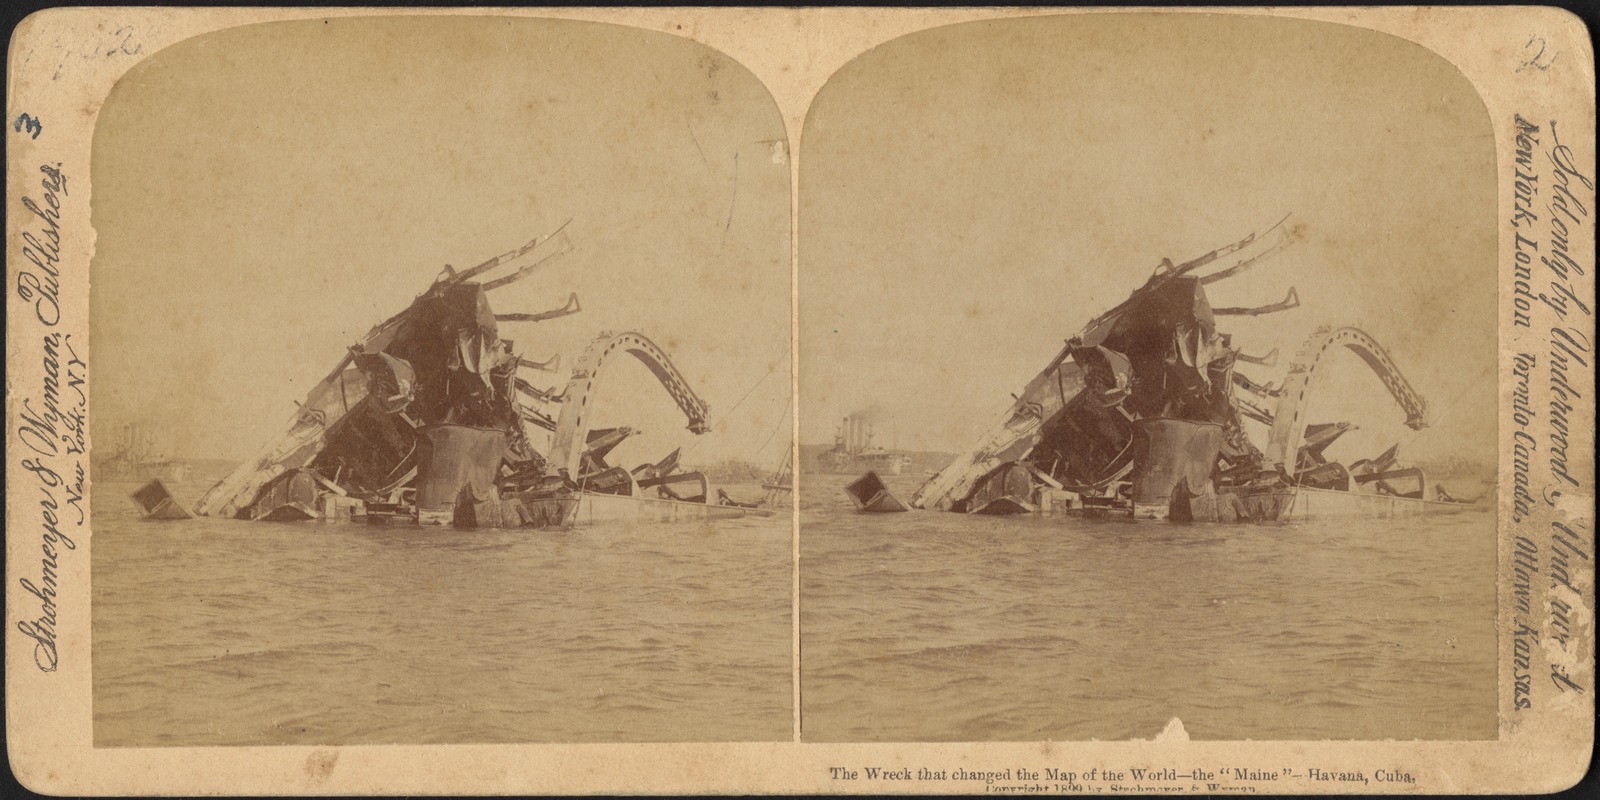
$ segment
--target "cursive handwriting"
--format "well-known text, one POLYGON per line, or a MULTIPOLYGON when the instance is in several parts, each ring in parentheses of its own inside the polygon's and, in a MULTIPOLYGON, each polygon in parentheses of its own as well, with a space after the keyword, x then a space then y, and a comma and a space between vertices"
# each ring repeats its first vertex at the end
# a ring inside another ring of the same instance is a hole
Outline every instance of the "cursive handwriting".
POLYGON ((33 398, 24 398, 21 403, 21 424, 18 429, 18 439, 36 454, 41 456, 82 455, 86 448, 87 395, 84 390, 88 365, 79 358, 71 345, 71 335, 53 332, 42 337, 43 392, 38 409, 32 404, 33 398), (64 368, 67 389, 73 392, 64 401, 62 393, 62 374, 64 368), (63 366, 61 351, 64 345, 67 351, 67 360, 63 366))
POLYGON ((88 519, 84 504, 86 483, 82 457, 86 452, 88 363, 77 353, 72 334, 56 330, 41 335, 42 394, 21 399, 15 440, 21 444, 20 467, 34 476, 39 518, 40 563, 37 574, 17 578, 20 587, 38 601, 37 613, 28 612, 16 624, 17 630, 34 642, 34 663, 44 673, 56 672, 60 659, 58 647, 59 581, 62 554, 78 549, 75 536, 63 528, 71 524, 81 528, 88 519), (76 519, 62 520, 63 505, 76 511, 76 519))
POLYGON ((60 321, 60 249, 61 197, 68 195, 67 179, 59 162, 53 166, 46 164, 38 168, 46 176, 41 180, 43 207, 30 196, 23 196, 22 205, 38 219, 32 222, 39 230, 25 230, 22 236, 24 243, 22 252, 25 259, 32 264, 36 271, 19 270, 17 281, 17 293, 23 301, 33 303, 36 316, 42 324, 53 327, 60 321))
POLYGON ((42 522, 40 572, 37 584, 28 577, 19 578, 19 584, 39 601, 40 614, 31 620, 18 620, 17 627, 22 633, 35 641, 34 659, 37 667, 44 672, 56 671, 58 660, 56 640, 59 556, 59 547, 74 551, 78 546, 73 538, 61 531, 57 513, 59 507, 54 490, 63 484, 62 477, 40 459, 23 459, 20 465, 37 477, 40 496, 38 503, 42 522))

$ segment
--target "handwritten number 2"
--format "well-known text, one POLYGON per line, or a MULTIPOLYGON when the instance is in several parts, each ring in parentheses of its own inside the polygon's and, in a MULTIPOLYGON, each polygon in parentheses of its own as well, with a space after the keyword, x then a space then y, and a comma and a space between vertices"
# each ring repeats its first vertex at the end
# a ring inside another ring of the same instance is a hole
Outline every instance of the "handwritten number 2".
POLYGON ((42 123, 28 114, 24 113, 18 116, 14 123, 14 129, 19 133, 23 133, 25 128, 27 133, 31 134, 31 139, 37 139, 43 128, 42 123))
POLYGON ((1528 41, 1524 46, 1524 51, 1533 49, 1537 42, 1537 51, 1517 68, 1516 72, 1520 72, 1530 67, 1545 71, 1549 70, 1558 54, 1551 54, 1547 60, 1541 61, 1545 56, 1547 44, 1545 39, 1535 34, 1528 41))

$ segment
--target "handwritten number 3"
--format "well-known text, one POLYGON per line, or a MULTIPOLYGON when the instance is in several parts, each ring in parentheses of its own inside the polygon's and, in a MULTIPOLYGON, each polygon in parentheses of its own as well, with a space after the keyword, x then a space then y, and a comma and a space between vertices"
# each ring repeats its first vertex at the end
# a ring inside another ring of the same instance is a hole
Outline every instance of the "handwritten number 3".
POLYGON ((37 139, 43 128, 42 123, 28 114, 24 113, 18 116, 14 123, 15 130, 19 133, 23 133, 25 127, 27 133, 30 133, 32 139, 37 139))

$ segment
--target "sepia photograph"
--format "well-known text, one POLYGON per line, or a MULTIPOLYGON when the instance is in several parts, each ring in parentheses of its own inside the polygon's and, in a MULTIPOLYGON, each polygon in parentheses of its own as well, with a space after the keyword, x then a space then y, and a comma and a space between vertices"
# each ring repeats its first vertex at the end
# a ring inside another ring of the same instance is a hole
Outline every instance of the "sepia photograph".
POLYGON ((1591 779, 1595 685, 1594 406, 1595 70, 1586 19, 1555 7, 701 7, 367 8, 75 6, 12 12, 7 85, 6 751, 15 784, 45 796, 1432 794, 1554 794, 1591 779))
POLYGON ((1186 14, 1118 14, 987 21, 936 28, 885 42, 835 72, 809 109, 800 150, 801 555, 802 739, 810 741, 966 741, 1128 739, 1487 739, 1495 737, 1496 179, 1491 123, 1475 89, 1448 61, 1399 38, 1327 22, 1186 14))
POLYGON ((746 69, 707 47, 662 34, 593 23, 490 18, 304 20, 241 27, 184 40, 131 69, 107 98, 95 132, 91 309, 96 550, 93 554, 94 735, 97 746, 778 740, 791 738, 791 529, 786 464, 790 444, 789 145, 771 97, 746 69))

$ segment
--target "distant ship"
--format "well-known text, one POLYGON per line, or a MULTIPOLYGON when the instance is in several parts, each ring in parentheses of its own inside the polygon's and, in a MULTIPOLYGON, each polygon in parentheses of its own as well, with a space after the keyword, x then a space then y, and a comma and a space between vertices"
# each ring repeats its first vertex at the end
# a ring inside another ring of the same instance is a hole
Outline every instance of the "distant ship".
POLYGON ((154 438, 148 430, 137 424, 128 424, 123 427, 121 438, 111 456, 96 464, 97 477, 103 480, 148 480, 153 478, 176 483, 184 482, 190 477, 192 466, 184 461, 168 457, 156 451, 154 438))
POLYGON ((873 423, 863 415, 857 414, 843 418, 832 448, 818 456, 819 470, 826 473, 855 473, 868 470, 882 474, 901 475, 911 463, 911 457, 906 453, 887 449, 873 444, 875 432, 873 423))

